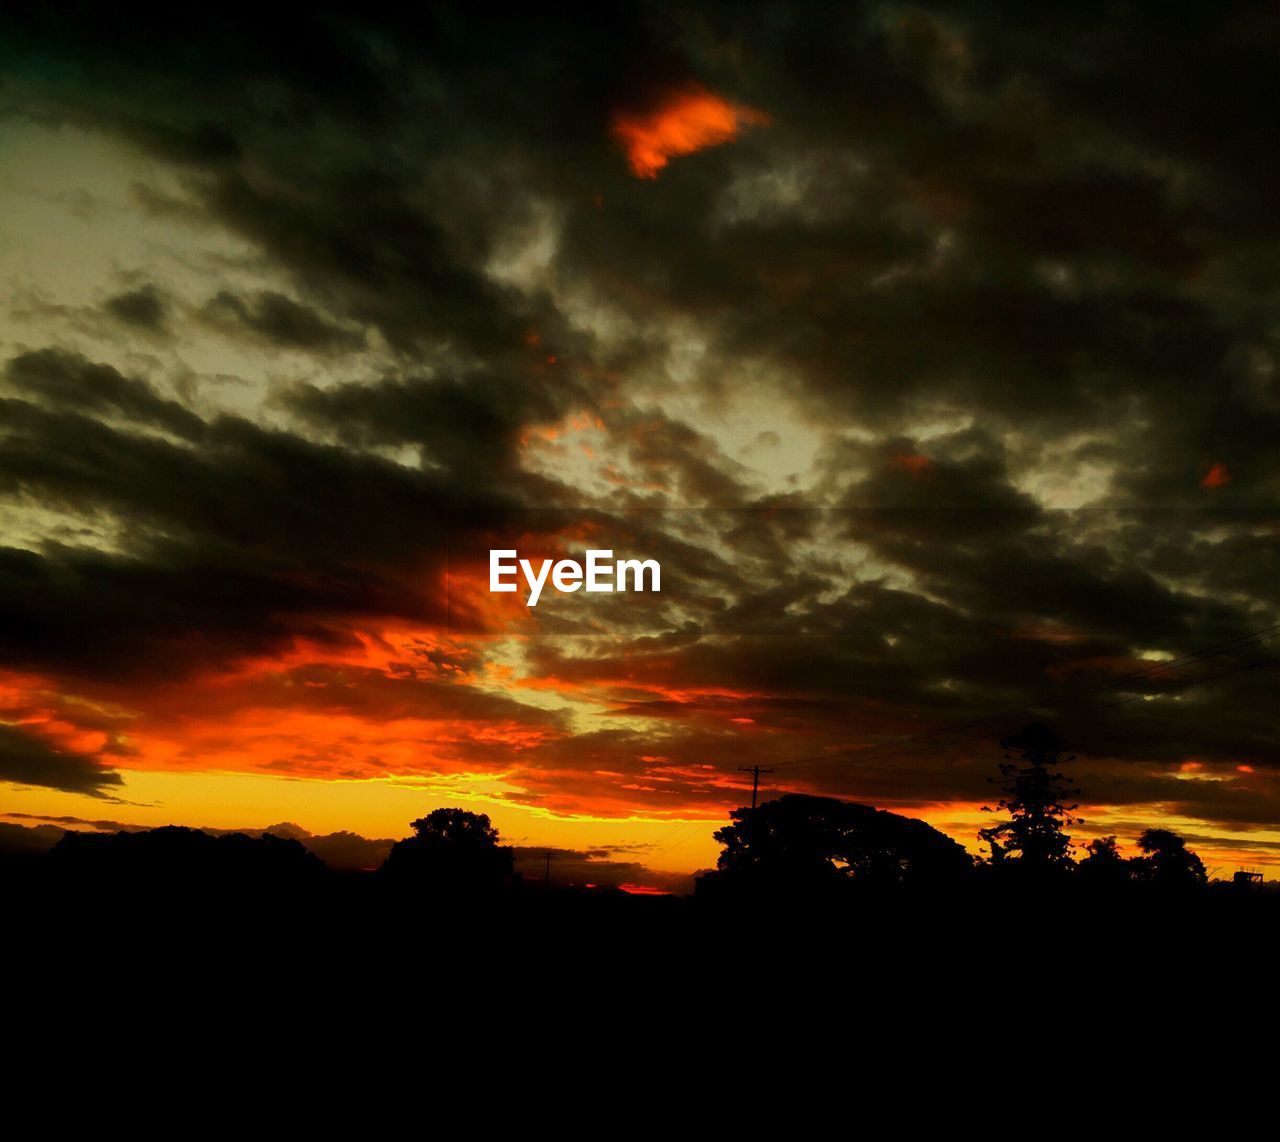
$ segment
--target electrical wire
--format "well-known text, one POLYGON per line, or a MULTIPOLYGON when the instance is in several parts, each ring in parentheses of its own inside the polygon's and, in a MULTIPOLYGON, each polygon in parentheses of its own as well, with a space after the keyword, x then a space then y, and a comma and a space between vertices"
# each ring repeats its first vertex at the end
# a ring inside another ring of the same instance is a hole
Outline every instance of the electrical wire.
MULTIPOLYGON (((822 755, 780 763, 788 766, 837 763, 846 760, 864 762, 919 752, 918 748, 908 748, 924 742, 924 748, 931 748, 935 739, 952 737, 966 729, 985 726, 1049 707, 1058 707, 1092 694, 1115 689, 1127 683, 1159 676, 1168 672, 1227 653, 1263 644, 1280 635, 1280 624, 1275 624, 1216 645, 1149 667, 1025 705, 861 749, 855 747, 838 755, 822 755)), ((1153 692, 1158 694, 1238 672, 1233 669, 1153 692)), ((957 745, 990 737, 993 731, 989 729, 976 735, 963 737, 958 741, 938 744, 957 745)), ((1123 704, 1149 696, 1142 694, 1096 708, 1123 704)), ((1240 669, 1252 668, 1250 663, 1240 669)))

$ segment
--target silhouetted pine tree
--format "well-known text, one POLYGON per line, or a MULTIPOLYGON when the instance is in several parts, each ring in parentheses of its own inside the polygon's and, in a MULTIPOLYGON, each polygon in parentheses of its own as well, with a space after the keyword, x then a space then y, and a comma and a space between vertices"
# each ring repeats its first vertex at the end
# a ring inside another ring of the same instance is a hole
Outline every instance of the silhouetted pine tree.
POLYGON ((1071 866, 1070 838, 1064 831, 1065 826, 1081 822, 1071 815, 1078 806, 1064 802, 1080 793, 1056 767, 1064 761, 1075 761, 1075 755, 1062 759, 1063 742, 1044 725, 1036 723, 1000 743, 1008 752, 1000 767, 1002 791, 1005 795, 998 803, 998 808, 1009 813, 1010 819, 980 831, 979 837, 990 845, 993 865, 1003 865, 1011 858, 1016 860, 1021 872, 1042 873, 1071 866))

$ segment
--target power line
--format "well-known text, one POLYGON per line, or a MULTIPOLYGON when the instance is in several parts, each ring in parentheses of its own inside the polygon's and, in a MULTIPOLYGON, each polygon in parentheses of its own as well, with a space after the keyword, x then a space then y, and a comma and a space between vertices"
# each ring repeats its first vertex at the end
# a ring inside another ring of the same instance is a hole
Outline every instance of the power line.
MULTIPOLYGON (((1020 707, 915 735, 864 750, 846 750, 839 756, 827 755, 781 763, 790 766, 839 763, 850 761, 884 760, 938 748, 950 748, 990 738, 995 730, 991 723, 1046 707, 1061 705, 1088 695, 1114 689, 1127 682, 1152 678, 1190 664, 1269 641, 1280 632, 1280 623, 1262 629, 1163 663, 1020 707), (936 739, 955 738, 958 731, 979 726, 988 726, 981 732, 949 741, 936 739)), ((1055 720, 1070 721, 1134 702, 1157 697, 1196 685, 1280 662, 1280 655, 1238 665, 1226 670, 1174 683, 1156 690, 1086 707, 1055 720)), ((775 770, 756 765, 738 767, 739 771, 752 773, 752 807, 757 808, 759 776, 775 770)), ((650 858, 664 855, 691 839, 704 824, 698 823, 691 831, 674 844, 650 854, 650 858)))
POLYGON ((764 773, 767 774, 775 772, 770 768, 763 768, 757 764, 753 766, 738 766, 739 771, 750 772, 753 778, 752 787, 752 795, 751 808, 756 809, 760 774, 764 773))
MULTIPOLYGON (((862 761, 873 760, 913 753, 919 750, 902 748, 920 742, 931 744, 932 739, 952 736, 966 729, 990 724, 1047 707, 1059 706, 1090 694, 1117 688, 1125 683, 1159 676, 1170 671, 1232 651, 1245 649, 1269 641, 1280 633, 1280 624, 1275 624, 1204 649, 1196 651, 1175 659, 1019 707, 948 725, 863 749, 853 748, 842 752, 841 756, 823 755, 785 763, 791 765, 838 762, 846 759, 862 761)), ((991 736, 988 731, 950 744, 959 744, 991 736)), ((1236 672, 1228 671, 1191 681, 1187 685, 1236 672)), ((1126 701, 1139 699, 1147 695, 1138 695, 1126 701)))
POLYGON ((649 843, 655 846, 660 845, 670 837, 676 834, 688 821, 677 820, 669 829, 665 831, 655 840, 649 843))
POLYGON ((1089 694, 1116 688, 1127 682, 1153 677, 1229 651, 1242 649, 1268 641, 1280 630, 1280 623, 1212 647, 1192 652, 1182 657, 1109 679, 1059 695, 1049 697, 1024 706, 1002 711, 983 717, 942 727, 893 742, 882 744, 860 752, 865 757, 886 748, 893 749, 898 745, 934 737, 1028 713, 1049 706, 1057 706, 1089 694))
MULTIPOLYGON (((1180 682, 1146 694, 1132 695, 1114 702, 1100 704, 1056 719, 1060 722, 1069 722, 1087 715, 1183 689, 1202 683, 1271 664, 1280 663, 1280 655, 1240 665, 1217 673, 1180 682)), ((936 743, 928 742, 912 748, 881 755, 881 760, 923 752, 933 749, 950 748, 983 740, 993 736, 993 729, 953 741, 936 743)), ((854 760, 848 758, 829 757, 812 759, 816 764, 854 760)))
POLYGON ((680 847, 710 825, 715 825, 714 821, 707 820, 694 822, 691 828, 683 837, 667 847, 649 854, 646 859, 651 861, 656 857, 662 856, 680 847))
MULTIPOLYGON (((1131 695, 1113 702, 1102 703, 1059 718, 1054 720, 1060 722, 1071 722, 1087 715, 1096 714, 1106 710, 1136 702, 1150 699, 1206 682, 1265 666, 1280 663, 1280 656, 1273 656, 1237 666, 1217 673, 1175 683, 1155 691, 1143 694, 1131 695)), ((965 744, 965 741, 977 741, 992 735, 984 732, 964 741, 950 744, 965 744)))
MULTIPOLYGON (((1087 708, 1083 713, 1096 712, 1097 709, 1105 709, 1155 697, 1202 683, 1271 664, 1280 663, 1280 656, 1273 657, 1242 664, 1224 671, 1174 684, 1149 694, 1133 695, 1115 702, 1104 704, 1091 710, 1087 708)), ((1069 721, 1081 714, 1070 715, 1063 720, 1069 721)))

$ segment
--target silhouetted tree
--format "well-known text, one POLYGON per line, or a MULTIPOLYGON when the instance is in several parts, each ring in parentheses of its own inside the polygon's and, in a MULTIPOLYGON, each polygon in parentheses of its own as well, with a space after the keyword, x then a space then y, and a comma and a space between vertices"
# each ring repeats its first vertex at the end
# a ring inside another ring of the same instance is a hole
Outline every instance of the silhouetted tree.
POLYGON ((1095 839, 1086 846, 1086 857, 1079 863, 1078 871, 1083 880, 1092 887, 1100 889, 1114 888, 1130 881, 1131 877, 1130 865, 1120 853, 1115 835, 1095 839))
POLYGON ((1156 828, 1144 831, 1138 839, 1138 847, 1143 854, 1132 862, 1136 874, 1140 880, 1159 887, 1175 889, 1196 887, 1207 883, 1206 869, 1198 855, 1186 848, 1186 841, 1169 830, 1156 828))
POLYGON ((756 807, 733 810, 730 823, 713 835, 725 847, 718 860, 718 871, 699 878, 699 894, 745 888, 777 888, 792 891, 821 891, 848 884, 873 885, 925 884, 952 881, 970 871, 973 863, 963 847, 925 823, 860 804, 798 794, 790 794, 756 807))
POLYGON ((999 767, 1004 795, 997 807, 1009 813, 1009 820, 979 831, 980 838, 990 845, 993 865, 1002 866, 1013 859, 1021 872, 1038 875, 1071 867, 1070 838, 1064 831, 1064 826, 1080 822, 1071 815, 1078 805, 1062 803, 1079 793, 1056 767, 1062 761, 1074 761, 1074 756, 1061 759, 1063 742, 1044 725, 1035 723, 1001 743, 1006 759, 999 767))
POLYGON ((455 808, 441 808, 411 823, 416 835, 395 843, 379 872, 386 883, 438 893, 477 896, 491 895, 514 884, 514 853, 511 847, 501 845, 499 835, 486 815, 455 808))

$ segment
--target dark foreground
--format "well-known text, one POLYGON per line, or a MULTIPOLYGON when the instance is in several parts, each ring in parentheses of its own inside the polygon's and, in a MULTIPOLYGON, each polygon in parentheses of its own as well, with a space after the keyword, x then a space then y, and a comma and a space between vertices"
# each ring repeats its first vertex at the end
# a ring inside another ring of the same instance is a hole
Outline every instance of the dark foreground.
POLYGON ((107 963, 161 975, 201 966, 219 977, 282 983, 330 970, 375 972, 379 981, 448 971, 469 977, 497 967, 501 978, 587 978, 639 971, 634 986, 669 978, 758 977, 766 991, 830 986, 844 991, 876 988, 871 978, 911 978, 916 988, 963 975, 1070 977, 1078 988, 1092 978, 1188 981, 1224 968, 1243 978, 1269 969, 1280 934, 1280 891, 1215 884, 1186 892, 1163 892, 1140 885, 1109 894, 1072 884, 1002 884, 978 880, 948 887, 811 893, 781 888, 714 899, 557 890, 519 884, 480 893, 388 884, 376 874, 322 874, 302 883, 237 873, 192 877, 184 870, 154 870, 128 877, 63 872, 30 860, 0 874, 7 931, 3 956, 37 971, 71 953, 105 971, 107 963))

